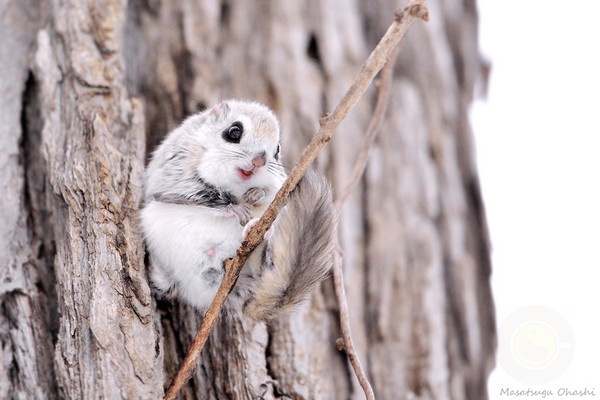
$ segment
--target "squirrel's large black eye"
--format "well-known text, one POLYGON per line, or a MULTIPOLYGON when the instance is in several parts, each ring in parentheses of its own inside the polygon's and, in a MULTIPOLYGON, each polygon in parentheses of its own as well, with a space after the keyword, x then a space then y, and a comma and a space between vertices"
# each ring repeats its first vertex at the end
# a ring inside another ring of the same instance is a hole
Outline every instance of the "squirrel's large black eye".
POLYGON ((239 143, 241 139, 243 132, 243 126, 241 122, 234 122, 232 125, 223 132, 223 136, 224 140, 230 143, 239 143))
POLYGON ((280 149, 280 145, 278 144, 276 151, 274 155, 274 159, 277 160, 279 160, 280 149))

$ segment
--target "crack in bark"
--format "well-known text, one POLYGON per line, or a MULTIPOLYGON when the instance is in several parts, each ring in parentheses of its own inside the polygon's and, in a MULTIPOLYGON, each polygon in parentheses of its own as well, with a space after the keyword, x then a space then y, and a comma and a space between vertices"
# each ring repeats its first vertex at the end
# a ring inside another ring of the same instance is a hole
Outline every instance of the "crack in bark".
POLYGON ((272 363, 272 354, 273 340, 274 331, 270 325, 267 325, 267 335, 268 339, 264 350, 265 358, 265 366, 267 374, 270 380, 262 383, 266 386, 265 392, 261 394, 260 398, 263 398, 268 391, 268 385, 272 385, 271 386, 273 390, 273 395, 280 397, 285 396, 279 384, 277 375, 275 371, 274 367, 272 363))

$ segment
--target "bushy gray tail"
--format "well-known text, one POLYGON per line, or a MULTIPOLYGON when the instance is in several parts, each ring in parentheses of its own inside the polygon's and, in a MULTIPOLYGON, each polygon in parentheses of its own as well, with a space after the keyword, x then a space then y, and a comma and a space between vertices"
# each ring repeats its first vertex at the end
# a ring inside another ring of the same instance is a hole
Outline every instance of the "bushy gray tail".
POLYGON ((288 203, 278 216, 273 226, 274 232, 268 244, 268 249, 261 275, 256 283, 256 289, 244 309, 245 313, 255 320, 266 320, 274 318, 286 312, 306 300, 309 296, 327 276, 333 264, 335 247, 335 225, 337 219, 332 202, 332 196, 330 186, 324 177, 308 170, 291 195, 288 203))

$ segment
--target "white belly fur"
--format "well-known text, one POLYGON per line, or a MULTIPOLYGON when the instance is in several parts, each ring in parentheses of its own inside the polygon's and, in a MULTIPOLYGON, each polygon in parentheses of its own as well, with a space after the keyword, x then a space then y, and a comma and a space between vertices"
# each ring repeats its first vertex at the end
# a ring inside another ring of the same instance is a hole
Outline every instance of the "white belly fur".
POLYGON ((141 211, 141 221, 146 237, 146 242, 151 255, 152 266, 150 276, 154 285, 161 291, 168 291, 173 287, 177 290, 177 294, 193 306, 202 309, 208 308, 222 279, 223 265, 224 260, 233 256, 241 243, 243 228, 235 217, 216 210, 203 207, 163 203, 152 201, 141 211))

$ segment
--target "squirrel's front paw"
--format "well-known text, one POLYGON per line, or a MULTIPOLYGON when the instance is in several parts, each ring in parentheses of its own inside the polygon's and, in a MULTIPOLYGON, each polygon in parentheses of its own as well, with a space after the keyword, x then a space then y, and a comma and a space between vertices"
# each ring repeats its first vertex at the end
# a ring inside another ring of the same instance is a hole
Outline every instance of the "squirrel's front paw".
MULTIPOLYGON (((252 218, 244 227, 242 235, 242 237, 244 240, 247 236, 250 230, 260 219, 261 218, 252 218)), ((263 240, 267 241, 271 239, 273 235, 273 227, 272 227, 267 230, 267 231, 264 236, 263 240)))
POLYGON ((239 221, 240 225, 245 226, 252 218, 251 212, 247 206, 243 204, 231 204, 226 207, 226 212, 234 215, 239 221))
POLYGON ((242 237, 244 240, 247 236, 250 230, 259 220, 259 218, 253 218, 245 225, 242 233, 242 237))
POLYGON ((254 187, 246 191, 242 197, 242 201, 247 204, 252 206, 257 204, 260 201, 265 198, 266 194, 266 192, 263 188, 254 187))

